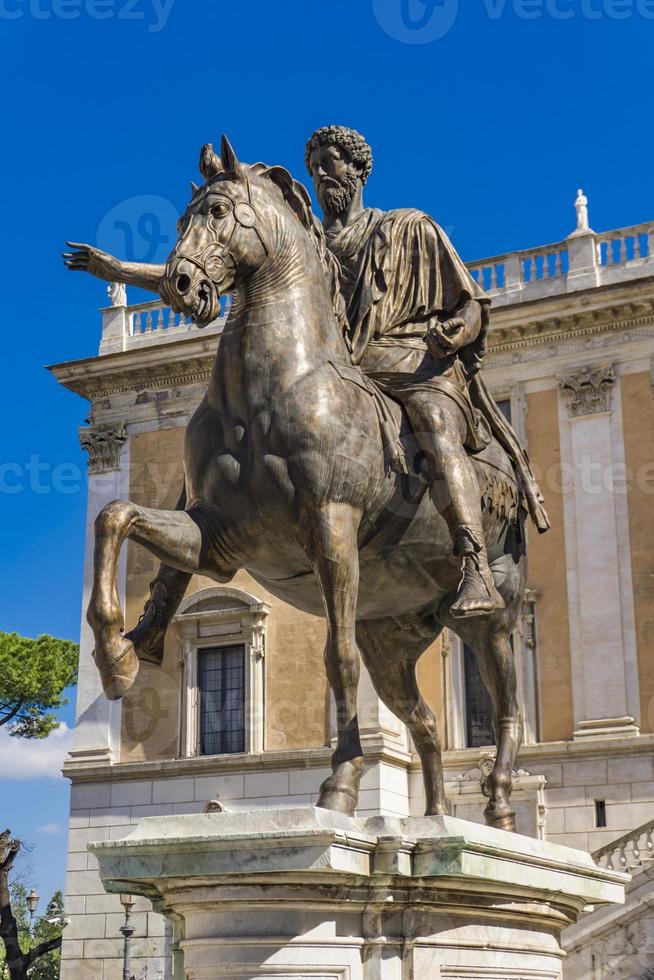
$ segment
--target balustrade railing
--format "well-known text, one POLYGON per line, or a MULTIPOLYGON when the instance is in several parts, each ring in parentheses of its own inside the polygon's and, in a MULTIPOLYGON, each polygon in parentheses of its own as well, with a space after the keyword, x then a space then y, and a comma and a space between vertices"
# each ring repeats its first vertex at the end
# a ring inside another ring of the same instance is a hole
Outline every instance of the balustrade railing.
POLYGON ((473 277, 485 291, 493 293, 508 289, 516 290, 532 284, 565 277, 569 268, 569 255, 566 243, 562 242, 548 246, 509 253, 480 261, 468 263, 468 267, 473 277))
POLYGON ((601 268, 608 268, 618 266, 625 266, 638 260, 646 260, 654 258, 654 224, 646 223, 596 235, 597 261, 601 268))
POLYGON ((633 872, 641 869, 654 860, 654 819, 648 823, 628 833, 597 850, 592 855, 593 859, 599 866, 612 870, 633 872))
POLYGON ((130 337, 139 336, 146 336, 155 332, 179 330, 187 329, 192 323, 191 319, 176 313, 169 307, 165 307, 160 301, 153 301, 128 307, 129 323, 129 333, 130 337))
MULTIPOLYGON (((130 336, 146 336, 155 332, 188 330, 194 326, 191 318, 174 312, 170 307, 165 306, 159 301, 152 301, 128 307, 130 336)), ((220 313, 216 320, 223 319, 227 314, 231 301, 231 296, 223 296, 220 302, 220 313)))
POLYGON ((654 223, 647 222, 641 224, 598 234, 589 229, 575 233, 562 242, 501 255, 468 263, 468 267, 473 277, 493 298, 497 305, 574 289, 590 287, 615 280, 616 275, 625 277, 654 274, 654 223))
MULTIPOLYGON (((114 306, 103 309, 103 333, 100 353, 111 353, 121 350, 126 350, 141 346, 150 340, 154 343, 176 338, 197 328, 189 317, 176 313, 160 301, 156 300, 127 306, 114 306)), ((232 296, 221 297, 219 314, 208 328, 219 326, 226 317, 232 302, 232 296)))
MULTIPOLYGON (((586 227, 579 228, 564 241, 478 260, 467 264, 472 276, 492 298, 494 306, 499 307, 576 290, 585 289, 639 277, 654 275, 654 222, 647 222, 612 231, 596 233, 586 227)), ((125 307, 112 307, 103 311, 103 336, 101 354, 138 347, 152 338, 153 342, 179 336, 195 328, 189 318, 177 314, 157 300, 125 307)), ((214 324, 220 324, 227 314, 232 297, 224 297, 221 301, 221 311, 214 324)))

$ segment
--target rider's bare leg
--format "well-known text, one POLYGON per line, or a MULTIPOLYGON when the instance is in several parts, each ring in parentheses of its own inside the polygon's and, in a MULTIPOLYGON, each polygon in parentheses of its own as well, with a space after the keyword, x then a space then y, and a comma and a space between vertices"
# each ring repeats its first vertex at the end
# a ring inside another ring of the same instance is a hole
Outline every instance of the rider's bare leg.
POLYGON ((418 442, 427 459, 432 501, 449 526, 456 555, 462 559, 462 577, 450 613, 453 617, 461 618, 486 614, 503 607, 504 603, 495 586, 489 566, 485 537, 483 532, 479 484, 471 462, 464 447, 466 424, 463 414, 454 401, 443 396, 437 403, 432 392, 413 395, 406 403, 406 408, 418 442))

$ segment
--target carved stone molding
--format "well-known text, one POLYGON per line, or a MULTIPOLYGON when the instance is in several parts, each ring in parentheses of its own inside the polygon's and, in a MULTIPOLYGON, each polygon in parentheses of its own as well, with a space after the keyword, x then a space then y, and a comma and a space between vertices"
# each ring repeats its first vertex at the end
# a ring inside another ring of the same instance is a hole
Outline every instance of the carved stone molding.
POLYGON ((88 468, 89 474, 96 474, 118 469, 121 451, 128 437, 126 426, 122 423, 115 425, 99 425, 79 429, 79 437, 81 446, 88 454, 88 468))
POLYGON ((572 416, 577 417, 610 411, 610 402, 611 390, 616 381, 616 375, 613 366, 609 365, 598 368, 582 370, 578 375, 559 378, 560 386, 570 397, 569 409, 572 416))

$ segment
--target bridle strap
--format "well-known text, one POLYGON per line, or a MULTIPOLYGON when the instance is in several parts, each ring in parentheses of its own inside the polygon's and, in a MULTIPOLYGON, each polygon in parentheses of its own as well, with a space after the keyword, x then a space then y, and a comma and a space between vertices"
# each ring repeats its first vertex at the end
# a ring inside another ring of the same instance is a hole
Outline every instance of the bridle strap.
POLYGON ((225 268, 228 260, 235 269, 236 263, 229 249, 238 228, 252 228, 257 235, 267 257, 270 255, 270 250, 258 226, 259 222, 257 214, 252 202, 251 188, 248 176, 244 173, 247 195, 247 202, 235 202, 231 201, 233 226, 227 240, 224 244, 215 238, 212 227, 212 241, 194 254, 189 254, 180 250, 176 254, 176 258, 182 258, 192 263, 215 284, 221 278, 211 274, 206 267, 207 259, 203 258, 211 248, 212 254, 207 258, 221 261, 225 268), (239 206, 241 211, 241 215, 239 218, 239 206))

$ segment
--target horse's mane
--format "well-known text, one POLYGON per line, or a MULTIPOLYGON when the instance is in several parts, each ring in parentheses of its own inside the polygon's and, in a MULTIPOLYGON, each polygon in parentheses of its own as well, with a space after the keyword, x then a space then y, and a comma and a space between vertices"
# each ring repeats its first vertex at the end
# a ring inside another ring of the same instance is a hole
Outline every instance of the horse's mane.
POLYGON ((328 281, 334 313, 344 334, 347 328, 347 321, 345 303, 340 290, 340 264, 327 245, 323 226, 313 211, 310 197, 304 185, 293 177, 288 170, 280 166, 270 167, 263 163, 256 163, 249 168, 256 176, 268 178, 280 191, 284 200, 309 234, 328 281))

